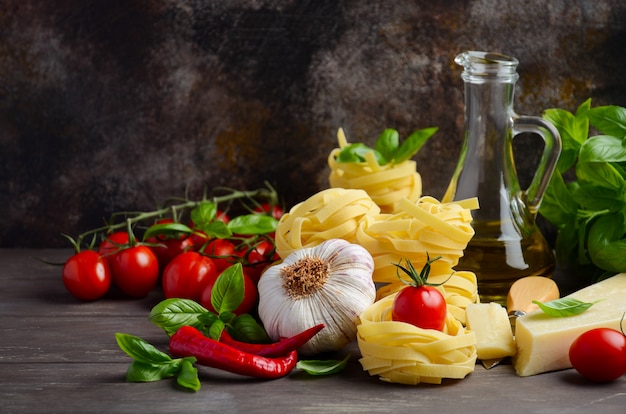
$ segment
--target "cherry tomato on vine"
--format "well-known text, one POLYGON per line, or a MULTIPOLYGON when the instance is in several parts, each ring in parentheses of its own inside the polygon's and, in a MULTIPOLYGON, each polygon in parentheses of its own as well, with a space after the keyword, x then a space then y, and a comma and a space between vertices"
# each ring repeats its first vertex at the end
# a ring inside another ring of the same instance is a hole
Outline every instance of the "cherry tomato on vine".
POLYGON ((159 274, 159 266, 157 258, 153 252, 149 247, 142 245, 136 245, 119 251, 113 256, 112 263, 112 271, 113 283, 126 295, 135 298, 145 297, 155 286, 158 280, 159 274))
MULTIPOLYGON (((151 248, 157 258, 161 273, 170 261, 178 255, 194 247, 194 239, 191 238, 189 234, 179 234, 174 235, 158 234, 152 237, 148 237, 145 241, 151 244, 150 248, 151 248)), ((174 223, 174 219, 160 219, 154 224, 161 225, 174 223)))
POLYGON ((610 382, 620 377, 626 373, 626 337, 623 333, 611 328, 596 328, 588 331, 580 335, 571 345, 569 351, 569 356, 572 366, 584 377, 593 382, 610 382))
MULTIPOLYGON (((244 297, 240 305, 232 312, 237 315, 251 313, 255 308, 258 301, 258 291, 255 282, 248 276, 244 272, 243 276, 244 282, 244 297)), ((200 304, 208 310, 215 312, 216 311, 211 302, 211 296, 217 277, 213 277, 203 291, 200 300, 200 304)))
MULTIPOLYGON (((193 242, 194 248, 197 250, 203 247, 212 237, 207 235, 205 231, 201 230, 196 227, 192 219, 190 222, 190 226, 193 230, 193 232, 190 236, 193 242)), ((213 221, 220 221, 226 224, 230 223, 230 217, 224 212, 220 210, 217 210, 216 215, 213 221)))
POLYGON ((63 282, 67 290, 75 297, 81 300, 90 301, 98 299, 108 292, 111 284, 111 275, 108 262, 101 255, 94 251, 86 250, 75 254, 65 262, 62 273, 63 282))
POLYGON ((177 238, 155 241, 147 240, 147 242, 154 243, 158 243, 151 247, 159 263, 159 266, 162 272, 170 262, 179 255, 194 247, 194 243, 193 239, 189 237, 177 238))
POLYGON ((177 256, 168 264, 163 273, 162 283, 164 294, 166 298, 184 298, 193 300, 199 303, 204 288, 213 280, 217 278, 218 274, 214 262, 209 258, 197 252, 186 252, 177 256))
POLYGON ((209 242, 201 252, 207 255, 212 259, 216 266, 218 274, 239 260, 235 244, 227 239, 221 239, 217 238, 209 242))
POLYGON ((254 247, 247 255, 247 260, 244 266, 243 271, 257 284, 264 270, 273 262, 280 258, 276 252, 274 244, 267 240, 263 240, 254 247))
POLYGON ((270 215, 277 220, 281 218, 284 213, 284 211, 281 207, 277 205, 273 205, 273 206, 269 203, 262 203, 261 205, 254 208, 253 210, 254 212, 271 214, 270 215))
POLYGON ((412 264, 407 260, 407 268, 403 267, 398 264, 395 265, 412 279, 407 286, 397 293, 392 305, 392 320, 405 322, 424 329, 433 329, 442 331, 445 325, 445 321, 447 316, 447 306, 444 296, 433 286, 427 284, 427 280, 430 269, 430 264, 439 258, 429 259, 419 275, 412 264))
POLYGON ((220 210, 217 210, 215 219, 218 220, 219 220, 227 224, 230 222, 230 217, 224 212, 220 210))
POLYGON ((101 243, 98 248, 98 253, 104 257, 110 264, 113 256, 117 251, 125 247, 129 242, 129 234, 125 231, 120 231, 109 234, 101 243))

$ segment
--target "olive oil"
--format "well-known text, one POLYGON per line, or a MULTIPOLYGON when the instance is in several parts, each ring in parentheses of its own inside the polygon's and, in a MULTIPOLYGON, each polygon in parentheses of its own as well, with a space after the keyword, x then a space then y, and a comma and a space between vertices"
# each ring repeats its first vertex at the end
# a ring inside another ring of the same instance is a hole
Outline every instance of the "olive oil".
POLYGON ((454 61, 464 67, 462 76, 465 90, 465 118, 464 141, 458 163, 443 199, 446 202, 474 197, 478 198, 480 208, 472 212, 475 233, 455 269, 472 271, 477 277, 479 294, 482 302, 494 301, 504 305, 511 285, 517 280, 526 276, 552 276, 555 266, 555 258, 551 248, 541 233, 535 221, 536 215, 560 154, 561 144, 559 133, 553 125, 540 117, 517 115, 513 109, 514 86, 518 76, 516 69, 518 62, 515 58, 493 53, 470 51, 458 55, 454 61), (532 179, 527 189, 522 189, 518 180, 513 151, 512 140, 518 136, 523 139, 524 133, 536 134, 544 140, 544 148, 532 179))
MULTIPOLYGON (((505 306, 508 292, 512 284, 518 279, 528 276, 539 276, 552 277, 555 269, 555 258, 551 248, 541 233, 537 230, 523 238, 515 234, 503 234, 496 238, 486 238, 476 237, 472 239, 466 248, 455 270, 467 270, 476 274, 478 282, 478 291, 482 302, 496 302, 505 306)), ((494 230, 500 228, 500 223, 496 222, 488 223, 474 223, 477 235, 484 234, 492 234, 494 230)))

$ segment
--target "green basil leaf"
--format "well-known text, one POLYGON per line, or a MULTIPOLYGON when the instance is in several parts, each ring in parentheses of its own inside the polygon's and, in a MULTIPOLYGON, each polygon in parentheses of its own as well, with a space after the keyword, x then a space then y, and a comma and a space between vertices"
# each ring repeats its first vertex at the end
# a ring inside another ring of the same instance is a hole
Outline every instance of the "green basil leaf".
POLYGON ((211 293, 211 303, 213 307, 219 315, 225 312, 234 312, 244 299, 244 283, 243 272, 241 263, 237 263, 224 270, 216 280, 211 293))
POLYGON ((193 230, 186 225, 181 223, 159 223, 151 226, 147 229, 143 236, 144 241, 151 237, 161 236, 165 236, 167 238, 177 238, 183 235, 190 235, 193 230))
POLYGON ((604 133, 612 135, 621 138, 626 137, 626 108, 618 106, 601 106, 590 109, 588 112, 588 116, 593 126, 604 133))
POLYGON ((326 375, 331 375, 343 371, 346 366, 349 359, 350 355, 348 355, 342 360, 301 360, 296 363, 296 368, 304 371, 311 375, 319 376, 326 375))
POLYGON ((197 328, 201 328, 203 324, 199 320, 199 316, 210 312, 192 299, 170 298, 162 301, 153 308, 149 315, 149 320, 164 330, 167 334, 171 336, 181 327, 186 325, 193 326, 197 328))
POLYGON ((248 314, 239 315, 230 322, 228 332, 236 339, 240 341, 254 343, 267 343, 271 342, 271 339, 266 332, 263 327, 259 324, 255 318, 248 314))
POLYGON ((386 160, 381 153, 369 147, 362 143, 352 143, 341 149, 341 150, 337 157, 337 162, 346 163, 354 162, 352 163, 364 162, 366 161, 365 154, 369 152, 374 153, 376 159, 379 165, 386 165, 386 160))
POLYGON ((180 366, 180 360, 173 360, 166 363, 160 363, 156 364, 143 362, 135 360, 130 365, 126 374, 126 380, 129 382, 151 382, 173 377, 179 372, 180 366))
POLYGON ((181 386, 185 388, 189 389, 193 391, 197 391, 201 388, 201 384, 198 375, 198 370, 194 366, 195 358, 184 358, 181 363, 179 373, 177 377, 177 383, 181 386))
POLYGON ((221 319, 217 319, 210 325, 207 331, 207 335, 211 338, 215 340, 219 341, 222 332, 225 328, 225 324, 221 319))
POLYGON ((557 317, 564 317, 577 315, 589 309, 596 302, 590 303, 584 302, 571 298, 562 298, 543 303, 533 299, 533 303, 539 306, 543 312, 550 316, 557 317))
POLYGON ((617 211, 621 210, 624 205, 623 196, 623 191, 612 188, 603 187, 588 183, 581 183, 581 185, 570 195, 580 207, 587 210, 598 211, 598 210, 617 211))
POLYGON ((265 234, 275 231, 278 223, 276 219, 270 215, 264 214, 249 214, 235 217, 236 218, 231 219, 227 226, 230 232, 234 234, 252 235, 265 234))
POLYGON ((115 338, 118 345, 125 353, 135 360, 144 363, 157 363, 170 362, 171 360, 170 356, 162 352, 146 341, 141 338, 129 334, 119 333, 115 333, 115 338))
POLYGON ((562 145, 562 149, 557 166, 557 171, 564 172, 573 166, 579 152, 580 146, 587 140, 589 128, 589 122, 585 112, 581 109, 585 108, 581 106, 576 115, 561 109, 549 109, 544 112, 544 118, 552 123, 557 129, 561 137, 562 145))
POLYGON ((598 163, 611 162, 622 162, 626 161, 626 148, 622 144, 622 139, 614 136, 604 135, 598 135, 588 139, 580 148, 579 161, 585 163, 590 163, 594 162, 598 163))
POLYGON ((585 101, 577 108, 576 113, 576 118, 588 118, 588 113, 591 107, 591 102, 592 100, 593 99, 589 98, 585 101))
POLYGON ((589 255, 593 264, 605 270, 619 273, 626 272, 626 241, 624 237, 626 233, 626 223, 622 212, 611 214, 607 214, 600 217, 592 223, 589 229, 587 245, 589 255))
POLYGON ((412 133, 400 146, 394 155, 394 162, 397 164, 401 163, 409 159, 415 155, 427 141, 430 138, 437 132, 438 128, 436 127, 432 127, 419 130, 412 133))
POLYGON ((595 185, 620 190, 624 185, 625 181, 619 169, 617 169, 612 163, 601 163, 597 162, 591 163, 587 163, 579 162, 576 167, 576 174, 580 182, 581 181, 586 181, 595 185))
POLYGON ((578 204, 572 195, 569 188, 565 183, 561 174, 556 170, 552 176, 548 187, 544 195, 539 211, 544 217, 559 229, 566 226, 571 226, 575 221, 578 208, 578 204))
POLYGON ((209 311, 209 312, 201 314, 198 315, 197 319, 199 323, 204 325, 207 326, 211 326, 215 321, 219 319, 218 315, 214 313, 209 311))
POLYGON ((222 239, 231 237, 233 233, 229 229, 227 224, 220 220, 216 220, 203 226, 198 228, 201 230, 210 238, 222 238, 222 239))
POLYGON ((375 150, 385 159, 386 163, 390 162, 394 157, 395 153, 399 146, 399 135, 397 131, 393 129, 385 129, 378 138, 375 144, 375 150))
POLYGON ((217 213, 217 207, 215 203, 208 201, 203 201, 190 211, 190 217, 193 222, 195 227, 202 229, 207 226, 215 220, 217 213))

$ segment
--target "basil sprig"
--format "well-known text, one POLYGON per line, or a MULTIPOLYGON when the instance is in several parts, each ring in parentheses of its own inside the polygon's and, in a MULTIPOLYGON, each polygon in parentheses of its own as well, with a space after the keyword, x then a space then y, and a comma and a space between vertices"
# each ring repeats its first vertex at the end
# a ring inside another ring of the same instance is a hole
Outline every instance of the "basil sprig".
POLYGON ((251 213, 238 216, 233 218, 227 223, 217 219, 217 205, 213 202, 204 200, 191 210, 190 217, 194 225, 194 230, 182 223, 160 223, 150 226, 146 231, 143 236, 144 241, 154 236, 163 236, 176 238, 182 235, 190 235, 197 231, 202 231, 205 237, 228 238, 234 234, 247 235, 258 235, 270 233, 276 230, 278 220, 269 214, 251 213))
POLYGON ((342 148, 337 157, 337 162, 349 163, 352 162, 366 162, 365 153, 373 153, 379 165, 394 164, 399 164, 413 157, 426 142, 429 138, 435 134, 438 129, 436 126, 415 131, 400 144, 399 132, 394 129, 385 129, 377 139, 373 149, 362 143, 356 143, 350 144, 342 148))
POLYGON ((350 353, 342 360, 301 360, 297 362, 296 369, 300 369, 313 376, 323 376, 336 374, 344 370, 350 357, 350 353))
POLYGON ((191 299, 174 298, 166 299, 155 306, 149 314, 149 320, 164 330, 170 337, 181 327, 186 325, 195 327, 202 332, 214 339, 219 340, 222 330, 228 328, 229 333, 238 340, 257 343, 270 341, 269 337, 263 328, 251 315, 245 314, 237 315, 233 313, 244 299, 244 283, 242 267, 241 263, 236 263, 223 271, 217 279, 211 293, 211 303, 216 313, 210 311, 191 299))
POLYGON ((582 313, 599 301, 591 302, 585 302, 572 298, 562 298, 543 303, 535 300, 531 302, 538 305, 543 312, 550 316, 557 317, 565 317, 577 315, 582 313))
MULTIPOLYGON (((232 336, 242 341, 255 342, 269 342, 270 338, 262 327, 251 315, 245 314, 237 315, 233 313, 244 299, 244 285, 242 265, 237 263, 223 271, 217 279, 212 290, 211 302, 217 313, 211 312, 191 299, 173 298, 163 300, 150 311, 149 320, 161 328, 171 337, 181 326, 193 326, 212 338, 218 340, 223 330, 228 328, 232 336)), ((126 376, 127 382, 147 382, 176 377, 178 384, 185 388, 198 391, 200 387, 197 370, 194 366, 196 359, 191 357, 173 359, 146 341, 138 337, 123 333, 116 333, 115 337, 119 347, 133 359, 126 376)))
POLYGON ((197 359, 193 357, 189 357, 173 359, 168 355, 162 352, 152 345, 140 338, 132 335, 121 333, 116 333, 115 337, 119 347, 128 355, 134 359, 127 371, 126 378, 128 382, 149 382, 156 381, 167 378, 176 377, 178 384, 185 388, 195 391, 200 390, 200 382, 198 376, 197 370, 193 365, 197 359))

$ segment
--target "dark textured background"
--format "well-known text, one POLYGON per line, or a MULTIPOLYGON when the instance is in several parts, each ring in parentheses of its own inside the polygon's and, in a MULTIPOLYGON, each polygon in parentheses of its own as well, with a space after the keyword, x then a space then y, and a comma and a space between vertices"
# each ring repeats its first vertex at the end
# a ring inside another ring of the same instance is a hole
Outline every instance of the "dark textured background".
MULTIPOLYGON (((483 0, 397 1, 137 0, 0 0, 0 247, 69 246, 59 233, 76 234, 99 225, 112 211, 146 209, 170 196, 182 196, 186 188, 199 194, 203 188, 224 185, 245 189, 261 187, 265 179, 273 183, 291 205, 328 186, 326 156, 336 145, 335 132, 342 125, 350 140, 370 142, 386 127, 397 128, 403 136, 419 128, 436 125, 441 129, 416 157, 426 194, 442 197, 460 151, 463 110, 461 71, 453 62, 455 54, 469 49, 501 52, 520 59, 515 105, 518 113, 539 114, 550 106, 573 110, 589 96, 595 105, 612 104, 626 106, 626 4, 621 0, 483 0)), ((534 144, 529 140, 515 148, 522 180, 532 169, 534 144)))

